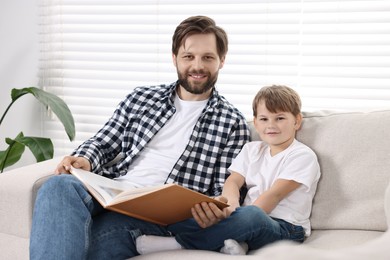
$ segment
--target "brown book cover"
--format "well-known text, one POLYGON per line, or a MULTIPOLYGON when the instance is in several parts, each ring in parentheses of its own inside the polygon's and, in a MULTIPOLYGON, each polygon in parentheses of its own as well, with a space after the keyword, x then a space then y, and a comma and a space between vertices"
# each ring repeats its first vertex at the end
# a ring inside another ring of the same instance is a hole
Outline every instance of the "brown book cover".
POLYGON ((137 188, 128 183, 114 180, 81 169, 77 169, 72 167, 70 172, 81 181, 91 194, 104 208, 147 221, 162 225, 169 225, 192 217, 191 209, 195 204, 203 202, 212 202, 217 205, 221 209, 228 206, 227 204, 219 201, 200 193, 176 184, 165 184, 157 186, 141 188, 137 188))

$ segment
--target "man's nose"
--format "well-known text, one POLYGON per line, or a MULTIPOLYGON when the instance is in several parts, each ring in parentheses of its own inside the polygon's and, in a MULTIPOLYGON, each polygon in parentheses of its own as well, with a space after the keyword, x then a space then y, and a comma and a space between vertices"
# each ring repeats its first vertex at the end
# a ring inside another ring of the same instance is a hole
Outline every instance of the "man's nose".
POLYGON ((193 69, 198 70, 202 70, 204 68, 204 64, 202 58, 197 58, 193 59, 193 64, 192 62, 193 69))

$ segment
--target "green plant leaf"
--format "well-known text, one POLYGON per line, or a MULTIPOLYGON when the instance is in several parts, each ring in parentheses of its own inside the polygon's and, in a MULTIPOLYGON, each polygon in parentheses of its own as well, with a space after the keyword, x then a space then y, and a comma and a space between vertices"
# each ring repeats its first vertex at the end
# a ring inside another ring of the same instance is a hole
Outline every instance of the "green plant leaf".
MULTIPOLYGON (((6 137, 6 142, 9 146, 8 147, 5 151, 0 151, 0 172, 3 172, 3 169, 12 165, 19 161, 21 157, 25 150, 25 146, 22 144, 14 140, 7 138, 6 137)), ((22 132, 15 138, 18 138, 23 137, 23 133, 22 132)))
POLYGON ((4 151, 0 151, 0 166, 1 172, 5 168, 14 164, 19 161, 21 157, 25 150, 25 146, 27 146, 33 154, 37 162, 44 161, 53 158, 54 152, 54 147, 51 140, 47 138, 35 137, 24 136, 22 132, 14 139, 6 138, 6 143, 10 146, 4 151))
POLYGON ((24 95, 29 93, 33 95, 42 103, 46 106, 49 107, 62 123, 68 136, 69 140, 74 140, 75 134, 75 126, 73 117, 66 103, 62 99, 55 95, 35 87, 28 87, 30 88, 16 89, 12 89, 11 96, 13 103, 20 97, 24 95))
POLYGON ((26 137, 21 137, 16 139, 15 141, 24 145, 28 147, 35 157, 37 161, 38 162, 47 160, 53 158, 54 152, 54 147, 52 141, 48 138, 36 137, 24 136, 26 137))

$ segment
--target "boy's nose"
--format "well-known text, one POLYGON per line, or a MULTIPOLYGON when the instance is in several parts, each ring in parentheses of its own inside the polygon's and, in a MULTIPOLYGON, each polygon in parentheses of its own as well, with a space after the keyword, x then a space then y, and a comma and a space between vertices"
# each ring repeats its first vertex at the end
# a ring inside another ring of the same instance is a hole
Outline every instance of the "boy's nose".
POLYGON ((274 128, 275 126, 275 121, 271 120, 268 120, 267 123, 267 128, 274 128))

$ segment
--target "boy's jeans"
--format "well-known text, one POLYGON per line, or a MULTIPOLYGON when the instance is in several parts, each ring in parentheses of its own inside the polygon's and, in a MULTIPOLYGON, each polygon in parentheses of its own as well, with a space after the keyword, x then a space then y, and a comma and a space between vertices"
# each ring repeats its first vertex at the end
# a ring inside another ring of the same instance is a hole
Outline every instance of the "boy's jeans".
POLYGON ((296 226, 283 220, 270 218, 262 209, 255 206, 246 206, 238 208, 232 213, 230 217, 221 221, 217 224, 205 229, 200 228, 195 221, 191 219, 169 226, 168 229, 175 237, 178 242, 185 248, 190 249, 199 249, 217 251, 223 246, 225 239, 233 239, 239 242, 247 242, 249 249, 257 249, 270 243, 280 240, 292 240, 298 242, 303 242, 305 234, 302 226, 296 226))

